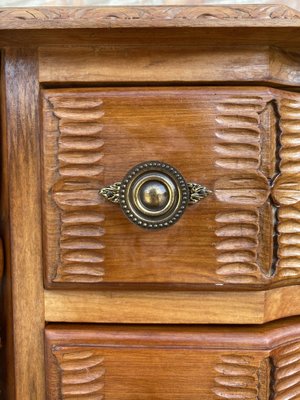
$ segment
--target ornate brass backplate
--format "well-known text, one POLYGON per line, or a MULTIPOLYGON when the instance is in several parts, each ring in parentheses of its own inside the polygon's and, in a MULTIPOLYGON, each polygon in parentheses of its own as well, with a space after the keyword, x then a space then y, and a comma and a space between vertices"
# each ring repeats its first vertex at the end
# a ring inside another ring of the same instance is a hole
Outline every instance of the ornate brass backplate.
POLYGON ((166 163, 158 161, 147 161, 134 166, 125 176, 121 182, 117 182, 100 190, 100 194, 108 200, 114 203, 119 203, 126 217, 132 222, 143 228, 152 229, 161 229, 172 225, 180 219, 184 212, 188 204, 193 204, 197 203, 211 192, 205 187, 196 183, 187 183, 179 171, 172 166, 166 163))

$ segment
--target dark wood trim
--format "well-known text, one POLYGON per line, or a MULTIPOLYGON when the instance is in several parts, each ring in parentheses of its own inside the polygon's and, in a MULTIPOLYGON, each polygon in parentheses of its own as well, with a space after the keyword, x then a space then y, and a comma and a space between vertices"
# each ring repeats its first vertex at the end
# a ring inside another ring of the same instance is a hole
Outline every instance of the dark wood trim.
POLYGON ((102 325, 98 326, 94 325, 72 324, 67 325, 55 324, 49 324, 45 330, 46 342, 50 340, 52 344, 58 344, 62 346, 79 346, 88 342, 89 344, 101 347, 125 347, 129 346, 140 347, 156 347, 161 348, 167 346, 176 348, 187 347, 191 348, 236 349, 262 350, 269 349, 273 349, 284 344, 295 340, 299 340, 300 332, 300 321, 299 317, 295 317, 273 322, 259 326, 225 326, 220 325, 184 326, 174 326, 129 325, 125 326, 119 325, 102 325))

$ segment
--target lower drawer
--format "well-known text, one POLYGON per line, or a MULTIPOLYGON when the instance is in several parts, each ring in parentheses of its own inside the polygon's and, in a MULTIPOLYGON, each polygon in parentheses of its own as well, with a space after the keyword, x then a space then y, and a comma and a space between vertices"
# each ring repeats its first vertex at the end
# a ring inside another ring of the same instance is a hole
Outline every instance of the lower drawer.
POLYGON ((77 325, 65 326, 53 325, 46 328, 47 395, 49 400, 65 399, 114 400, 165 400, 254 399, 267 400, 272 399, 281 400, 300 399, 300 319, 292 319, 255 327, 159 327, 81 326, 77 325))

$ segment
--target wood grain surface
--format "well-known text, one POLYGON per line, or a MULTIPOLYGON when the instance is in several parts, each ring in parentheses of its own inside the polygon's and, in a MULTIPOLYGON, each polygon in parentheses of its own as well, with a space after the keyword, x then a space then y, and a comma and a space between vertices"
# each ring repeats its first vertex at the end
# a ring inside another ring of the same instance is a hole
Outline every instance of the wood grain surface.
MULTIPOLYGON (((2 138, 1 155, 3 170, 1 182, 1 192, 0 196, 1 202, 0 212, 1 218, 1 237, 3 241, 4 268, 2 286, 1 323, 2 329, 1 342, 6 344, 2 347, 1 357, 2 363, 1 374, 3 381, 2 389, 4 398, 15 398, 15 384, 14 361, 13 317, 12 280, 12 273, 10 253, 10 231, 9 227, 10 203, 8 167, 7 168, 9 158, 8 151, 8 146, 9 140, 6 127, 6 118, 2 116, 1 121, 2 138)), ((5 117, 6 109, 6 105, 4 101, 6 88, 4 76, 4 64, 2 60, 1 77, 1 115, 5 117)))
POLYGON ((268 301, 264 292, 213 292, 209 291, 199 292, 190 292, 182 291, 178 292, 160 291, 98 291, 45 290, 45 321, 52 322, 114 323, 116 320, 120 323, 155 323, 170 324, 179 323, 192 324, 211 323, 260 324, 268 320, 280 317, 280 312, 286 315, 294 315, 299 311, 298 302, 293 300, 299 298, 299 292, 298 287, 292 287, 293 291, 288 298, 291 288, 281 288, 281 290, 288 289, 288 293, 279 293, 268 301), (293 301, 293 306, 286 309, 285 303, 279 302, 279 297, 282 302, 286 300, 293 301), (294 311, 294 314, 288 313, 294 311))
MULTIPOLYGON (((5 169, 7 176, 4 181, 8 182, 8 205, 9 221, 5 229, 7 231, 5 236, 9 235, 8 256, 11 266, 7 279, 11 279, 9 296, 11 296, 11 312, 8 331, 13 336, 7 339, 9 344, 12 339, 13 349, 9 354, 13 359, 9 358, 7 364, 10 374, 14 374, 16 389, 13 400, 41 400, 44 396, 44 357, 43 350, 44 306, 42 269, 42 246, 40 225, 41 221, 40 178, 39 139, 38 106, 39 87, 37 79, 37 51, 14 48, 4 52, 4 69, 2 77, 4 84, 5 111, 4 124, 7 144, 6 151, 9 155, 6 159, 5 169)), ((14 389, 13 382, 9 380, 12 386, 8 388, 11 397, 14 389)))
POLYGON ((199 292, 173 291, 124 291, 120 290, 110 291, 45 290, 45 320, 51 322, 113 323, 117 321, 121 323, 151 323, 172 324, 176 323, 197 324, 259 324, 290 316, 300 315, 300 286, 286 286, 263 291, 205 291, 199 292))
POLYGON ((211 88, 191 88, 76 89, 47 90, 43 92, 43 156, 44 246, 46 258, 46 282, 48 286, 59 285, 66 287, 102 284, 128 284, 131 289, 136 284, 148 284, 148 288, 194 288, 199 284, 221 289, 235 285, 257 288, 274 285, 282 281, 286 284, 298 283, 298 238, 294 233, 292 246, 286 247, 287 235, 292 236, 297 225, 298 177, 297 122, 293 121, 297 114, 299 95, 283 91, 259 87, 211 88), (165 230, 151 232, 143 230, 129 223, 116 205, 106 202, 100 197, 98 190, 121 179, 132 166, 152 159, 160 160, 175 166, 187 180, 201 183, 213 190, 213 194, 194 207, 189 207, 180 222, 165 230))
POLYGON ((160 82, 166 82, 170 84, 199 82, 215 84, 219 83, 246 82, 267 82, 277 85, 281 84, 295 86, 299 84, 299 57, 297 49, 289 50, 286 45, 281 48, 270 46, 256 45, 258 38, 251 43, 240 44, 236 42, 230 46, 224 44, 228 35, 225 31, 220 44, 216 36, 211 37, 207 45, 204 33, 194 37, 191 33, 190 40, 184 35, 180 38, 173 36, 173 42, 167 33, 159 38, 155 35, 151 43, 143 43, 146 39, 143 34, 137 32, 139 40, 133 37, 130 43, 126 43, 126 33, 109 45, 96 43, 91 46, 80 46, 40 47, 39 52, 39 78, 41 82, 70 83, 92 82, 99 83, 135 83, 140 82, 155 83, 158 76, 160 82))
POLYGON ((190 327, 139 327, 101 326, 97 327, 77 326, 62 327, 58 325, 50 326, 46 329, 47 369, 47 391, 49 400, 75 398, 84 395, 88 398, 116 400, 121 397, 128 400, 145 399, 175 400, 222 399, 254 399, 269 400, 271 396, 275 399, 297 399, 300 395, 299 372, 300 325, 297 319, 271 324, 260 328, 190 327))
POLYGON ((104 45, 116 48, 121 44, 125 45, 129 50, 130 44, 134 46, 147 46, 151 49, 155 43, 158 47, 167 45, 174 46, 191 46, 193 49, 197 43, 198 48, 207 47, 223 47, 225 52, 229 47, 246 46, 252 47, 265 46, 271 46, 275 52, 279 49, 285 53, 294 60, 293 64, 296 69, 299 56, 299 50, 300 38, 297 34, 297 27, 293 26, 282 27, 278 29, 275 23, 274 27, 270 26, 255 28, 255 26, 244 27, 233 27, 229 28, 219 26, 217 30, 213 27, 203 27, 196 29, 187 27, 183 28, 171 27, 167 29, 152 27, 150 36, 149 28, 115 29, 78 29, 74 28, 66 29, 53 29, 50 31, 46 29, 10 30, 1 30, 0 43, 1 47, 5 48, 10 46, 14 47, 18 46, 23 48, 32 47, 41 48, 50 50, 49 47, 62 47, 67 51, 69 46, 76 47, 100 47, 104 45))

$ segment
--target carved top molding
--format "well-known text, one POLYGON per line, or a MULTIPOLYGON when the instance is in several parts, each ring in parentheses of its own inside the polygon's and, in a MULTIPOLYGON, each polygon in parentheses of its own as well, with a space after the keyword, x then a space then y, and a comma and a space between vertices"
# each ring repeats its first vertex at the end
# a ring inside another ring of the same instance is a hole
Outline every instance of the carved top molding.
POLYGON ((169 6, 131 7, 83 7, 21 8, 0 8, 0 29, 50 29, 73 28, 131 28, 172 27, 219 27, 233 26, 237 27, 258 26, 289 26, 300 27, 300 12, 284 5, 248 5, 226 6, 169 6))

